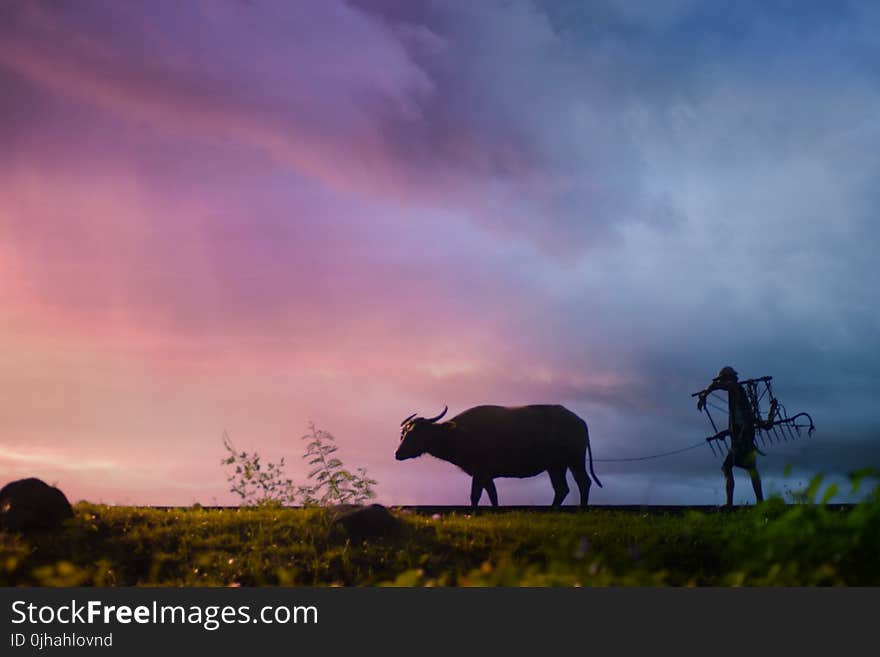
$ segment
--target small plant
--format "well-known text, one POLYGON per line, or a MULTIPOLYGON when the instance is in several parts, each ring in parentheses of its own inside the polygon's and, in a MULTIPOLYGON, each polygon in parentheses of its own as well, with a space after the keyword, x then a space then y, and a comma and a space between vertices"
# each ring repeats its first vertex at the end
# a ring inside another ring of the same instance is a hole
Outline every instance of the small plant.
POLYGON ((230 491, 238 495, 245 505, 295 504, 297 490, 292 480, 284 475, 284 457, 277 463, 262 464, 260 455, 255 452, 237 452, 227 433, 223 433, 223 444, 229 455, 221 461, 222 465, 235 467, 226 477, 231 486, 230 491))
POLYGON ((358 468, 355 474, 345 468, 341 460, 333 455, 338 449, 333 434, 316 428, 311 422, 308 433, 302 437, 307 443, 303 457, 313 469, 307 474, 312 483, 305 485, 296 485, 292 479, 286 476, 284 457, 277 463, 268 462, 264 464, 260 455, 256 452, 237 451, 227 433, 223 433, 223 444, 228 454, 220 464, 234 469, 226 475, 231 491, 240 497, 243 505, 250 506, 281 505, 325 506, 335 504, 361 504, 377 496, 373 488, 377 482, 367 476, 366 468, 358 468))
POLYGON ((314 424, 310 423, 308 433, 301 438, 307 442, 306 451, 303 456, 313 468, 308 474, 308 478, 316 483, 298 488, 303 505, 361 504, 376 496, 373 487, 377 482, 367 476, 365 468, 358 468, 356 474, 345 469, 340 459, 332 455, 338 450, 334 436, 328 432, 316 428, 314 424))

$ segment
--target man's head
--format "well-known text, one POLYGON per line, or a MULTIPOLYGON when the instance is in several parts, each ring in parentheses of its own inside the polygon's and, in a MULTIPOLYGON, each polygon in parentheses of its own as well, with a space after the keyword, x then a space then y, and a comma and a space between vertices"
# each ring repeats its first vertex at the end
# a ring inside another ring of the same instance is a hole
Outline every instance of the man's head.
POLYGON ((733 368, 729 366, 725 366, 720 370, 716 380, 721 381, 738 381, 738 374, 733 368))

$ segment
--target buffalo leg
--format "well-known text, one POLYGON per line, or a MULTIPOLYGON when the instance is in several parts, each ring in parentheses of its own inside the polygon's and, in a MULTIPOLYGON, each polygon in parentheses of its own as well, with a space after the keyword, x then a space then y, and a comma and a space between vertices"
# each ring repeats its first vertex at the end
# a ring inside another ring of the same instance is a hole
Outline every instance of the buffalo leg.
POLYGON ((572 473, 580 493, 580 503, 581 507, 586 508, 588 504, 589 493, 592 482, 586 471, 585 465, 583 458, 576 462, 571 468, 572 473))
POLYGON ((479 503, 480 498, 482 494, 483 486, 480 480, 476 476, 472 480, 471 496, 470 496, 472 508, 476 510, 479 503))
POLYGON ((562 468, 553 468, 548 471, 555 494, 552 506, 556 507, 560 506, 570 490, 566 481, 566 470, 563 466, 562 468))
POLYGON ((494 483, 492 479, 487 479, 484 484, 484 487, 488 494, 491 503, 493 507, 498 507, 498 500, 496 488, 494 483))

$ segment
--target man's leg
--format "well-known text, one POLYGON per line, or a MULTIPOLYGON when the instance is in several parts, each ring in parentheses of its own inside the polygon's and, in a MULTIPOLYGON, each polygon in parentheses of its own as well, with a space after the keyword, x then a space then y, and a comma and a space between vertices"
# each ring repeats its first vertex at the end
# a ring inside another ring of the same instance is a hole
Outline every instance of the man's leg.
POLYGON ((754 467, 749 469, 749 475, 750 475, 757 502, 762 502, 764 498, 763 497, 761 479, 756 467, 754 467))
POLYGON ((753 450, 747 458, 747 470, 750 476, 757 502, 763 502, 762 483, 756 465, 757 458, 756 454, 753 450))
POLYGON ((722 466, 722 472, 724 473, 726 488, 726 503, 728 507, 732 507, 733 503, 734 479, 732 471, 733 465, 733 454, 729 452, 722 466))

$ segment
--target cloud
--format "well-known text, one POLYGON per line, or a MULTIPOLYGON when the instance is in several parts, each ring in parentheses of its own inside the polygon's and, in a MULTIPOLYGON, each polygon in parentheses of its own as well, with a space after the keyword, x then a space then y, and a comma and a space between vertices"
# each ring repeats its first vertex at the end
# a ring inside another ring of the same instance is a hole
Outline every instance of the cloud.
POLYGON ((335 2, 296 6, 264 2, 194 5, 175 13, 173 23, 163 10, 144 16, 132 8, 99 9, 86 3, 74 11, 55 5, 37 3, 7 8, 0 66, 54 92, 187 139, 230 140, 256 148, 335 189, 390 200, 410 207, 439 206, 462 214, 479 226, 501 236, 525 238, 549 254, 571 257, 611 238, 618 222, 668 220, 666 200, 643 194, 637 149, 630 136, 627 98, 617 99, 609 87, 616 71, 604 69, 606 54, 571 42, 557 32, 545 14, 526 3, 462 6, 424 5, 415 15, 399 18, 390 13, 335 2), (207 30, 197 43, 185 36, 199 30, 207 30))
POLYGON ((84 459, 80 457, 74 457, 70 454, 60 454, 54 450, 22 450, 0 447, 0 460, 12 463, 19 467, 43 467, 47 466, 54 470, 70 470, 78 472, 85 471, 93 473, 98 473, 112 471, 119 468, 119 464, 111 460, 101 459, 84 459))
POLYGON ((137 121, 145 121, 179 135, 236 140, 261 148, 305 171, 340 187, 357 186, 359 177, 382 178, 381 142, 373 114, 379 111, 406 116, 413 114, 413 98, 431 91, 429 83, 407 60, 405 51, 345 5, 335 2, 299 6, 264 2, 255 7, 242 3, 200 3, 169 16, 164 9, 144 14, 135 8, 87 4, 73 8, 45 3, 7 7, 0 62, 7 69, 55 91, 137 121), (195 42, 187 36, 201 30, 205 37, 195 42), (343 158, 343 151, 358 152, 358 158, 343 158))

